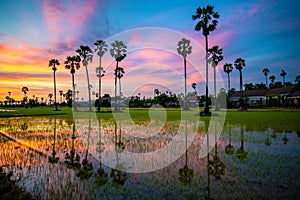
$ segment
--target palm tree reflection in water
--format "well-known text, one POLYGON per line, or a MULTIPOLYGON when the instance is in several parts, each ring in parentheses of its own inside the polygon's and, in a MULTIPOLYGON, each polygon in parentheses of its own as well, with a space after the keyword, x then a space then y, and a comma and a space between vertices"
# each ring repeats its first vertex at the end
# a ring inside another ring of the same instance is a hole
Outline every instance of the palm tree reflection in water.
POLYGON ((179 178, 180 182, 184 184, 185 185, 191 184, 194 175, 194 171, 193 169, 188 167, 188 155, 187 138, 187 120, 185 120, 185 143, 186 147, 185 158, 185 165, 184 167, 179 169, 179 178))
POLYGON ((122 153, 125 148, 125 146, 123 142, 121 140, 121 122, 118 124, 120 124, 119 131, 119 141, 116 140, 118 140, 117 133, 117 122, 115 121, 114 125, 115 127, 114 131, 115 129, 114 135, 115 133, 115 139, 114 144, 115 142, 116 161, 116 166, 115 168, 111 170, 110 176, 113 180, 113 183, 117 185, 124 185, 126 181, 128 178, 128 176, 126 172, 124 172, 125 170, 123 166, 119 162, 119 153, 122 153))

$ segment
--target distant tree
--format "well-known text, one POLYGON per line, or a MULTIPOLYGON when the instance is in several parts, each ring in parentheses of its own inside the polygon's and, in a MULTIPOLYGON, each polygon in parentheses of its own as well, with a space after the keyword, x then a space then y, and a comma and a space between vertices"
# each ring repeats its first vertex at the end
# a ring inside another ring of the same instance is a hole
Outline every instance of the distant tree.
POLYGON ((106 41, 98 40, 93 44, 96 46, 94 50, 97 54, 99 57, 99 66, 100 67, 96 68, 96 73, 99 80, 98 97, 98 103, 97 112, 100 112, 101 98, 101 88, 102 78, 105 74, 104 68, 103 68, 101 64, 101 60, 107 50, 107 44, 104 42, 106 41))
MULTIPOLYGON (((208 61, 212 66, 214 70, 214 93, 215 103, 217 99, 216 88, 216 68, 219 62, 223 60, 223 49, 218 46, 213 46, 212 48, 208 49, 208 52, 209 56, 208 61)), ((218 107, 216 102, 215 105, 215 110, 218 110, 218 107)))
POLYGON ((282 68, 280 75, 281 76, 283 77, 283 84, 285 87, 285 77, 287 74, 282 68))
POLYGON ((192 87, 194 90, 196 95, 197 95, 196 86, 197 86, 196 83, 192 83, 192 87))
POLYGON ((89 78, 88 69, 87 67, 89 62, 92 62, 93 54, 93 52, 89 46, 80 46, 80 48, 76 50, 76 51, 82 59, 82 63, 84 67, 85 65, 86 73, 87 83, 88 93, 89 111, 92 111, 91 102, 91 87, 89 78))
POLYGON ((69 56, 67 57, 65 62, 64 62, 66 70, 67 69, 69 69, 72 76, 72 86, 73 88, 72 93, 73 91, 72 98, 73 96, 72 100, 72 104, 74 108, 75 112, 77 110, 74 97, 75 97, 75 84, 74 75, 76 71, 80 69, 80 60, 81 62, 80 56, 76 55, 77 56, 69 56))
POLYGON ((268 68, 265 68, 261 71, 264 73, 266 82, 266 86, 268 86, 268 75, 270 71, 268 68))
POLYGON ((63 91, 61 90, 59 91, 60 97, 60 101, 62 104, 62 101, 63 91))
MULTIPOLYGON (((206 54, 206 99, 208 99, 208 37, 210 33, 216 29, 218 22, 218 20, 217 20, 220 16, 217 12, 213 11, 214 7, 210 5, 206 5, 208 6, 202 8, 200 7, 197 8, 196 12, 192 17, 193 20, 199 20, 195 27, 195 31, 201 31, 202 29, 202 34, 205 38, 206 54)), ((202 114, 206 115, 210 115, 208 103, 206 103, 204 113, 202 114)))
POLYGON ((60 65, 59 61, 56 59, 51 59, 49 62, 49 63, 48 67, 52 67, 53 72, 54 84, 54 98, 55 110, 58 111, 56 97, 56 77, 57 65, 60 65))
POLYGON ((242 85, 243 87, 242 74, 242 70, 246 65, 245 60, 242 58, 237 58, 234 63, 234 64, 236 68, 240 73, 240 84, 241 98, 240 96, 241 104, 241 109, 245 108, 244 107, 243 100, 243 90, 242 85))
POLYGON ((276 82, 270 86, 272 87, 270 88, 280 88, 284 86, 282 83, 283 82, 278 81, 276 82))
POLYGON ((27 101, 27 95, 26 95, 29 90, 28 87, 24 86, 23 88, 22 86, 22 92, 24 93, 24 97, 23 99, 24 105, 27 101))
POLYGON ((71 107, 72 107, 72 94, 73 94, 72 90, 68 89, 68 90, 65 95, 67 102, 68 106, 71 107))
POLYGON ((246 90, 254 90, 255 89, 255 85, 254 87, 253 83, 246 83, 248 84, 244 84, 245 91, 246 90))
POLYGON ((271 80, 270 88, 272 84, 273 85, 275 81, 276 77, 273 75, 268 78, 271 80))
POLYGON ((300 75, 298 75, 297 77, 296 75, 295 81, 299 86, 300 84, 300 75))
MULTIPOLYGON (((119 66, 119 62, 121 62, 126 56, 127 50, 127 46, 123 43, 125 42, 121 41, 116 40, 110 45, 112 46, 110 50, 110 55, 114 58, 115 58, 116 63, 116 67, 115 69, 116 71, 119 66)), ((115 111, 119 110, 117 108, 116 100, 117 96, 117 76, 115 75, 115 106, 115 111)))
POLYGON ((186 71, 186 57, 192 53, 192 46, 190 44, 190 40, 186 39, 187 38, 183 38, 178 42, 177 47, 178 45, 177 50, 178 54, 182 56, 184 59, 184 91, 185 92, 184 105, 183 109, 186 110, 187 108, 187 100, 186 95, 187 95, 186 78, 187 80, 186 71))
POLYGON ((258 83, 256 84, 255 84, 254 88, 257 90, 264 90, 269 88, 263 83, 258 83))
POLYGON ((49 93, 48 96, 50 100, 48 101, 50 101, 50 105, 51 105, 53 94, 51 93, 49 93))
POLYGON ((232 71, 233 69, 232 64, 228 63, 225 63, 223 67, 224 72, 227 73, 228 77, 227 76, 228 80, 228 93, 230 89, 230 75, 229 75, 232 71))

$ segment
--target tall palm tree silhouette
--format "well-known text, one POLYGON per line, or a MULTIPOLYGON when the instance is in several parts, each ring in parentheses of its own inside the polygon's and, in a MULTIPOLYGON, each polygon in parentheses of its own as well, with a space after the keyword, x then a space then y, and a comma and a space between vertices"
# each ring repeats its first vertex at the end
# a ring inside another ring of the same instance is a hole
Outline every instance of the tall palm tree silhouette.
POLYGON ((283 84, 285 87, 285 77, 287 74, 282 68, 280 75, 281 76, 283 77, 283 84))
POLYGON ((67 69, 69 69, 72 76, 72 86, 73 90, 72 93, 73 91, 72 98, 72 104, 74 108, 74 111, 77 111, 77 109, 75 101, 75 84, 74 75, 76 71, 80 69, 80 60, 81 62, 80 56, 76 55, 77 56, 69 56, 67 57, 65 62, 64 62, 66 70, 67 69))
MULTIPOLYGON (((110 54, 114 59, 115 57, 116 63, 116 69, 114 70, 117 70, 119 66, 119 62, 121 62, 126 56, 127 50, 127 46, 123 43, 125 42, 116 40, 110 45, 112 46, 110 50, 110 54)), ((116 102, 117 96, 117 77, 115 73, 115 103, 114 107, 115 111, 118 111, 117 104, 117 100, 116 102)))
POLYGON ((54 84, 54 98, 55 110, 58 111, 56 97, 56 77, 57 65, 60 65, 59 61, 56 59, 51 59, 49 62, 49 67, 52 67, 53 72, 54 84))
POLYGON ((190 40, 186 39, 187 38, 183 38, 178 42, 177 47, 178 45, 177 50, 178 54, 181 55, 184 59, 184 90, 185 94, 183 111, 188 109, 187 106, 187 90, 186 81, 187 77, 186 72, 186 57, 192 53, 192 46, 190 44, 190 40))
POLYGON ((212 48, 208 49, 208 55, 209 53, 208 61, 212 66, 214 70, 214 90, 215 104, 215 108, 216 112, 218 109, 219 111, 217 103, 216 84, 216 68, 219 62, 223 60, 223 49, 218 46, 213 46, 212 48))
POLYGON ((268 75, 270 71, 268 68, 264 68, 262 71, 265 76, 266 81, 266 85, 268 88, 268 75))
POLYGON ((233 68, 231 63, 225 63, 223 67, 224 72, 227 73, 228 83, 228 93, 230 90, 230 73, 232 72, 233 68))
POLYGON ((101 64, 101 60, 107 50, 107 44, 104 42, 106 41, 98 40, 93 44, 96 45, 96 46, 94 50, 97 54, 99 57, 99 66, 96 70, 97 77, 99 78, 99 84, 98 101, 98 105, 97 112, 100 112, 101 95, 101 83, 102 79, 100 79, 104 76, 105 72, 104 69, 101 64))
POLYGON ((196 24, 195 29, 197 31, 201 31, 202 29, 202 34, 205 38, 206 54, 206 102, 205 109, 202 115, 210 115, 208 101, 208 37, 210 33, 216 29, 218 22, 217 20, 220 16, 217 12, 213 11, 214 7, 210 5, 206 5, 208 6, 202 8, 200 7, 197 8, 196 14, 192 15, 192 19, 195 20, 199 19, 198 23, 196 24))
POLYGON ((241 104, 241 110, 245 109, 244 108, 243 92, 243 87, 242 89, 243 84, 242 75, 242 70, 246 65, 245 60, 242 58, 237 58, 234 63, 234 65, 236 68, 240 73, 240 90, 241 94, 240 98, 241 104))
POLYGON ((80 48, 76 50, 76 51, 82 59, 82 63, 86 70, 87 83, 88 91, 89 111, 92 111, 91 102, 91 87, 89 78, 88 69, 87 67, 89 62, 92 62, 93 55, 93 51, 91 50, 89 46, 80 46, 80 48))

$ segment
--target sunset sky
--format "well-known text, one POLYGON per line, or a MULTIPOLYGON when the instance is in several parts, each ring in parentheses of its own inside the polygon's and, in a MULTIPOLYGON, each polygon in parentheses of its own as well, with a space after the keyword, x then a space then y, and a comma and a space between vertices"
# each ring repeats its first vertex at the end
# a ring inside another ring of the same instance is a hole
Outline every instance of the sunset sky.
MULTIPOLYGON (((298 49, 300 42, 300 1, 256 0, 240 1, 236 0, 224 1, 217 0, 161 1, 113 1, 105 0, 101 1, 57 0, 42 1, 38 0, 1 0, 0 5, 0 101, 3 101, 10 91, 13 98, 20 100, 23 95, 21 88, 26 85, 29 89, 29 98, 33 95, 46 98, 49 93, 53 93, 53 77, 52 71, 48 66, 48 61, 53 58, 58 59, 61 63, 57 71, 57 90, 65 91, 71 87, 71 75, 64 67, 63 63, 67 55, 76 55, 75 50, 81 45, 88 45, 94 50, 94 42, 99 39, 106 40, 109 46, 116 39, 124 41, 128 47, 128 55, 120 65, 125 68, 126 73, 122 81, 122 89, 125 96, 137 95, 138 91, 142 95, 151 96, 155 87, 176 93, 183 92, 183 62, 181 57, 177 55, 176 51, 178 39, 184 36, 192 40, 193 52, 188 59, 188 90, 192 91, 191 84, 195 81, 198 85, 197 90, 200 94, 204 94, 204 56, 203 52, 204 38, 200 32, 194 32, 195 23, 191 17, 196 11, 196 7, 203 7, 209 4, 214 6, 220 17, 218 27, 209 37, 209 46, 218 45, 224 49, 224 59, 218 66, 220 74, 217 81, 227 89, 227 77, 223 70, 224 63, 228 62, 233 63, 236 58, 241 57, 245 59, 247 66, 243 71, 244 77, 244 83, 257 83, 266 82, 261 69, 266 67, 270 69, 270 75, 275 75, 277 81, 283 81, 279 74, 282 68, 287 72, 286 81, 294 82, 296 76, 300 74, 298 49)), ((103 92, 113 94, 113 71, 115 63, 107 51, 102 63, 107 73, 103 80, 103 92)), ((94 92, 97 91, 97 81, 95 75, 95 69, 98 65, 98 56, 95 55, 93 62, 88 65, 94 92)), ((82 66, 75 78, 79 88, 85 89, 85 70, 82 66)), ((232 87, 238 88, 239 80, 238 70, 234 70, 231 74, 232 87)), ((213 80, 211 66, 209 79, 213 80)))

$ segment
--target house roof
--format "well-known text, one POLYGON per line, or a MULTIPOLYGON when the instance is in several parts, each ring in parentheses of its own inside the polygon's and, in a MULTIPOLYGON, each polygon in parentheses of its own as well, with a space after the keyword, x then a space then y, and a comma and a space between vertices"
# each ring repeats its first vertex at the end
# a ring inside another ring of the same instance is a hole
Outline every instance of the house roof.
MULTIPOLYGON (((269 90, 245 90, 247 91, 243 91, 243 95, 246 96, 265 96, 268 91, 269 90)), ((241 91, 236 91, 235 93, 230 96, 232 97, 240 97, 241 93, 241 91)))
POLYGON ((278 95, 282 95, 286 94, 287 95, 291 93, 295 86, 286 86, 288 87, 274 88, 269 90, 266 95, 268 96, 271 95, 275 95, 273 94, 278 95))
POLYGON ((289 96, 294 97, 300 96, 300 90, 299 90, 297 91, 296 91, 290 94, 292 95, 289 96))

